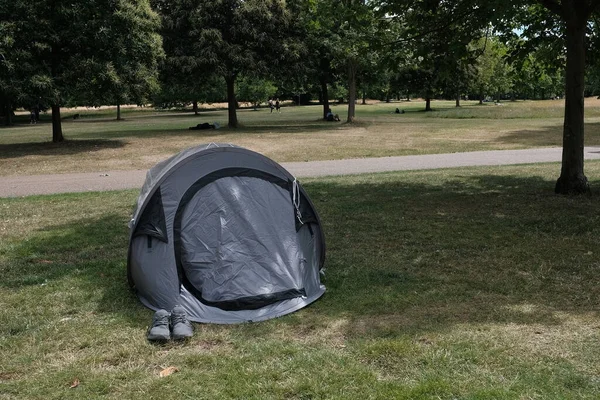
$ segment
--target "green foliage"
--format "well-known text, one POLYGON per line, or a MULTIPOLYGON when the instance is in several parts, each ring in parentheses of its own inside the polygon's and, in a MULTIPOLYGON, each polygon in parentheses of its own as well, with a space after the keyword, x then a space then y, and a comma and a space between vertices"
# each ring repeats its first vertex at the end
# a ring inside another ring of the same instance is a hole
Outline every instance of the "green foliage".
MULTIPOLYGON (((53 105, 58 112, 58 107, 65 104, 90 105, 127 102, 144 102, 149 94, 157 88, 156 63, 161 54, 161 41, 156 32, 158 25, 157 15, 150 9, 148 0, 123 0, 113 1, 103 0, 60 2, 45 0, 31 2, 17 0, 2 3, 2 21, 0 29, 8 34, 0 46, 8 53, 4 55, 7 85, 2 82, 2 95, 4 103, 29 107, 33 105, 53 105), (4 15, 10 15, 10 22, 6 22, 4 15)), ((59 115, 55 115, 53 127, 55 140, 62 140, 59 115)))
POLYGON ((69 103, 97 106, 107 104, 145 104, 158 90, 158 62, 163 57, 162 40, 158 32, 160 21, 157 14, 152 11, 147 0, 130 0, 119 2, 119 7, 106 15, 106 19, 100 25, 95 40, 95 44, 102 52, 104 59, 95 57, 84 59, 81 68, 92 72, 92 78, 88 81, 79 80, 74 95, 69 98, 69 103))
POLYGON ((475 50, 479 52, 479 56, 476 61, 476 75, 472 87, 482 100, 487 95, 492 96, 498 99, 511 91, 512 87, 512 83, 510 78, 512 70, 510 64, 506 61, 507 48, 495 37, 488 37, 480 39, 474 46, 475 50))
POLYGON ((224 78, 227 86, 229 109, 229 125, 233 127, 237 126, 235 87, 235 81, 239 75, 256 76, 263 76, 282 67, 287 57, 293 57, 289 43, 287 30, 290 25, 291 16, 282 0, 205 0, 201 1, 179 0, 157 0, 153 3, 163 19, 163 31, 167 60, 163 67, 163 76, 171 76, 174 81, 183 88, 188 87, 191 94, 198 96, 203 90, 202 84, 198 85, 198 80, 213 74, 224 78))
POLYGON ((270 81, 257 78, 243 77, 237 80, 237 86, 236 91, 238 100, 251 103, 255 109, 263 102, 267 101, 270 98, 276 93, 277 87, 270 81))

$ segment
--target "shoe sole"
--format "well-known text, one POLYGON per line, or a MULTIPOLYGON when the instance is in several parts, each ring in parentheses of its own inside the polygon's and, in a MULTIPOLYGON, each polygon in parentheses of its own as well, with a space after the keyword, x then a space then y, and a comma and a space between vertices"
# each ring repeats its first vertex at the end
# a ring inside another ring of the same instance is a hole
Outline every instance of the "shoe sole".
POLYGON ((147 339, 148 341, 157 342, 166 342, 170 340, 171 338, 169 337, 167 338, 163 336, 148 336, 147 339))
POLYGON ((173 339, 175 341, 180 341, 188 339, 192 337, 194 335, 190 335, 188 336, 173 336, 172 340, 173 339))

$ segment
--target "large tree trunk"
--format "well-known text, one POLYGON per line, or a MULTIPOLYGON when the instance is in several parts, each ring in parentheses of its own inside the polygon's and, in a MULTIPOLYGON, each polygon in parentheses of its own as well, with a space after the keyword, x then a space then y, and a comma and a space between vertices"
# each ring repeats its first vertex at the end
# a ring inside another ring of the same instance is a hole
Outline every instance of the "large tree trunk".
POLYGON ((356 70, 357 68, 356 63, 352 60, 348 60, 348 98, 348 111, 347 122, 351 123, 355 120, 356 86, 356 70))
POLYGON ((458 93, 456 94, 455 103, 455 107, 460 107, 460 93, 458 93))
POLYGON ((8 126, 12 125, 12 117, 13 113, 12 106, 11 104, 7 104, 6 103, 5 108, 4 124, 7 126, 8 126))
POLYGON ((117 118, 115 118, 119 121, 121 121, 122 120, 121 115, 121 108, 120 104, 117 104, 117 118))
POLYGON ((484 96, 483 91, 483 89, 480 89, 479 100, 479 104, 482 105, 483 105, 484 96))
POLYGON ((226 78, 227 91, 228 103, 228 128, 237 128, 238 126, 237 115, 236 111, 237 103, 235 96, 235 76, 230 73, 226 78))
POLYGON ((584 87, 585 65, 585 21, 579 21, 580 18, 573 17, 576 21, 567 21, 567 32, 566 36, 567 46, 566 89, 565 114, 564 118, 562 164, 561 174, 556 183, 555 192, 562 194, 578 194, 590 192, 588 181, 584 173, 584 87))
POLYGON ((60 106, 57 104, 52 104, 52 125, 53 143, 56 143, 64 141, 62 130, 60 111, 60 106))
POLYGON ((430 95, 427 95, 426 98, 426 104, 425 111, 427 112, 432 111, 431 104, 431 100, 430 95))
POLYGON ((329 103, 328 90, 327 82, 326 81, 322 79, 320 83, 321 85, 321 93, 323 108, 323 119, 326 119, 327 113, 330 107, 329 103))

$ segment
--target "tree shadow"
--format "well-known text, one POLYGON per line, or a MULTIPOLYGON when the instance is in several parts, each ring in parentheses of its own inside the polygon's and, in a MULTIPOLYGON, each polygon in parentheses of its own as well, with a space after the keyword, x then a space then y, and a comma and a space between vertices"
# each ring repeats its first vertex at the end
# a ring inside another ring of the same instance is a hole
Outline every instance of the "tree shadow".
MULTIPOLYGON (((600 257, 596 251, 600 228, 596 199, 592 197, 565 197, 552 194, 554 182, 536 176, 518 177, 511 175, 458 175, 435 184, 425 184, 416 180, 390 179, 384 174, 370 182, 357 178, 347 183, 324 180, 311 182, 305 186, 323 221, 328 250, 324 283, 329 291, 306 311, 302 319, 308 324, 340 318, 348 320, 345 334, 348 338, 422 334, 450 329, 456 325, 479 323, 561 325, 560 313, 583 314, 597 312, 600 305, 600 278, 597 273, 600 257)), ((136 327, 144 323, 143 307, 129 289, 126 276, 128 229, 123 215, 107 210, 99 217, 43 227, 7 248, 3 255, 7 260, 0 286, 15 289, 56 282, 66 278, 76 278, 84 290, 99 294, 97 313, 116 314, 136 327)), ((298 325, 298 318, 283 318, 282 324, 298 325)))
MULTIPOLYGON (((497 138, 496 142, 507 144, 520 144, 533 147, 541 147, 546 146, 561 147, 563 138, 563 125, 554 125, 552 126, 544 126, 537 130, 517 130, 508 132, 497 138)), ((600 145, 600 123, 585 123, 585 144, 592 146, 600 145)))
POLYGON ((597 312, 600 302, 600 279, 594 271, 600 260, 594 252, 600 227, 593 198, 571 198, 553 195, 554 182, 537 177, 521 178, 513 176, 486 175, 463 177, 435 186, 400 182, 347 185, 312 183, 308 187, 311 198, 325 221, 325 229, 328 251, 325 281, 329 292, 308 312, 316 317, 348 318, 346 337, 390 336, 446 330, 456 325, 477 323, 558 325, 563 322, 557 315, 563 312, 581 314, 597 312))
POLYGON ((124 147, 126 143, 120 140, 108 139, 88 139, 84 140, 66 140, 60 143, 46 142, 22 143, 0 144, 0 150, 1 158, 17 158, 30 155, 49 156, 65 156, 83 153, 87 153, 109 149, 115 149, 124 147))
POLYGON ((25 240, 18 242, 6 255, 9 260, 3 270, 3 278, 0 282, 0 286, 7 288, 14 289, 57 283, 66 278, 73 278, 78 280, 79 289, 91 293, 102 292, 96 308, 97 312, 121 315, 125 320, 132 319, 131 323, 137 325, 143 322, 139 320, 139 311, 145 309, 129 288, 126 275, 128 236, 127 220, 121 215, 108 212, 101 217, 94 219, 85 218, 77 221, 49 226, 36 231, 25 240))

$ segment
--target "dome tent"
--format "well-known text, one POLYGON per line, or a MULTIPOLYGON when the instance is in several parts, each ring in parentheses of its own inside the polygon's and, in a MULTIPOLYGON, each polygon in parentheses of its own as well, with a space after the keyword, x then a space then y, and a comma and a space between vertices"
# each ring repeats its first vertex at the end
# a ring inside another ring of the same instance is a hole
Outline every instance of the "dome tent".
POLYGON ((293 312, 317 300, 326 290, 319 280, 325 257, 325 242, 318 215, 306 193, 293 176, 277 163, 260 154, 233 145, 212 143, 188 149, 158 164, 148 171, 131 220, 128 259, 128 279, 142 303, 152 309, 171 309, 178 304, 183 306, 192 321, 212 323, 235 323, 266 320, 293 312))

